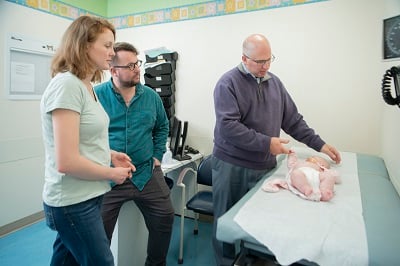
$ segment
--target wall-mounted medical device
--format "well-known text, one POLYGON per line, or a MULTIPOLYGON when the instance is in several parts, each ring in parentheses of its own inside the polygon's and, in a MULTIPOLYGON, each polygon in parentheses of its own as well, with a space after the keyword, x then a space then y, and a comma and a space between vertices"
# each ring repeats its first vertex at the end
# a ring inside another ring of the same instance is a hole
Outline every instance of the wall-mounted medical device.
POLYGON ((400 108, 400 66, 393 66, 392 68, 388 69, 385 73, 383 77, 382 84, 382 96, 385 102, 390 105, 396 105, 400 108), (395 94, 395 96, 391 93, 392 84, 394 84, 395 94))
POLYGON ((392 17, 383 20, 383 59, 386 60, 391 60, 400 58, 400 15, 392 17))

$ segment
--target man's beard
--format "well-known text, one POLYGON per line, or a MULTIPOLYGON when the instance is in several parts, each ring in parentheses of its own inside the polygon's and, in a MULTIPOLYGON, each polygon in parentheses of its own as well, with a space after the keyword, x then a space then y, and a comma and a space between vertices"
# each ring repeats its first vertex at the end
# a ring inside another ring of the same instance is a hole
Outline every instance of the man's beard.
POLYGON ((124 81, 120 80, 120 85, 123 87, 127 88, 136 86, 139 82, 135 82, 134 80, 124 81))

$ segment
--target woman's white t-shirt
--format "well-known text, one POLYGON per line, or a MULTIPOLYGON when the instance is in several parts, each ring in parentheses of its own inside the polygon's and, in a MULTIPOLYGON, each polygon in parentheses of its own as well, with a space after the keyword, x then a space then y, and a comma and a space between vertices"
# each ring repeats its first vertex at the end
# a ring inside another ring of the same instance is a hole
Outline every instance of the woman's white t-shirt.
POLYGON ((55 153, 52 117, 52 112, 56 109, 68 109, 76 112, 80 114, 79 138, 79 150, 81 155, 92 161, 101 165, 109 166, 111 158, 108 137, 108 131, 109 119, 100 103, 95 101, 87 89, 83 82, 70 72, 58 73, 50 82, 42 97, 41 104, 42 133, 45 150, 45 180, 43 192, 43 200, 47 205, 55 207, 66 206, 84 201, 99 196, 110 190, 110 183, 106 180, 93 181, 81 179, 77 177, 58 172, 56 164, 55 153))

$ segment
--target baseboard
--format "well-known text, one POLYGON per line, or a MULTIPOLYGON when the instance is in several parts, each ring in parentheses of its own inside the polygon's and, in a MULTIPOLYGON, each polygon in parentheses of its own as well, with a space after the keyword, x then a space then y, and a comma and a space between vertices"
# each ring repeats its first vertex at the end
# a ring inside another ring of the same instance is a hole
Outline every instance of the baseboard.
POLYGON ((200 214, 199 215, 199 221, 212 223, 213 221, 213 216, 206 215, 200 214))
MULTIPOLYGON (((202 222, 213 223, 214 217, 212 216, 201 214, 199 214, 198 219, 198 221, 202 222)), ((185 216, 185 218, 194 220, 194 215, 193 217, 189 216, 185 216)), ((181 216, 180 214, 176 214, 174 215, 180 218, 181 216)))
POLYGON ((36 213, 23 218, 11 223, 5 225, 0 227, 0 237, 15 231, 33 223, 34 223, 44 218, 44 212, 42 211, 36 213))

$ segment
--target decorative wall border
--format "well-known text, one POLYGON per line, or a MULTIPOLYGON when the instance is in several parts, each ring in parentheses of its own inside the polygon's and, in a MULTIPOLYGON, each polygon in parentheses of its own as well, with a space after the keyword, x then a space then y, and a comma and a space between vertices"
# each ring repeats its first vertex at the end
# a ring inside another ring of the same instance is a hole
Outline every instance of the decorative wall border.
POLYGON ((77 18, 82 15, 90 15, 99 16, 99 15, 89 11, 60 2, 56 0, 7 0, 5 1, 17 4, 27 7, 35 9, 43 12, 62 17, 73 20, 77 18))
MULTIPOLYGON (((256 11, 267 9, 286 7, 297 5, 321 2, 330 0, 219 0, 202 3, 163 9, 108 18, 115 26, 118 29, 145 26, 156 24, 173 22, 217 16, 256 11)), ((66 4, 56 0, 6 0, 6 1, 21 5, 54 15, 73 20, 82 15, 91 15, 100 16, 84 9, 66 4)))

